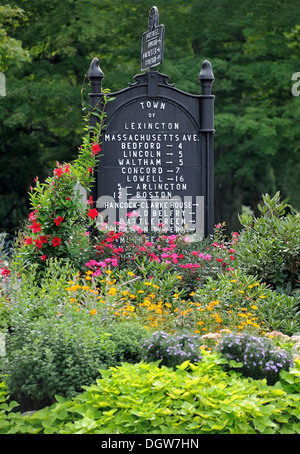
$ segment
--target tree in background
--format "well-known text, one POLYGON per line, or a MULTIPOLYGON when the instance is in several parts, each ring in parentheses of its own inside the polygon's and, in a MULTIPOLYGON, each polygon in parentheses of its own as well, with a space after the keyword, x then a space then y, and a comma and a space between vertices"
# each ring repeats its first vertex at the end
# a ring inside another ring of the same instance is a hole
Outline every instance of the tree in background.
MULTIPOLYGON (((231 230, 239 227, 237 216, 243 204, 255 208, 262 193, 280 191, 296 208, 300 209, 299 178, 299 157, 300 129, 297 125, 300 114, 300 98, 291 94, 291 75, 299 70, 299 15, 296 1, 265 0, 257 3, 246 0, 213 0, 209 2, 202 0, 161 0, 157 5, 161 22, 166 26, 164 63, 157 70, 168 74, 178 89, 201 94, 198 76, 203 59, 211 60, 215 77, 213 91, 216 96, 215 175, 216 222, 226 221, 231 230)), ((7 96, 0 99, 0 228, 16 228, 28 211, 28 190, 37 174, 41 180, 50 174, 57 161, 67 161, 76 157, 82 134, 81 92, 84 76, 93 57, 97 56, 105 76, 103 85, 113 91, 124 88, 140 70, 141 37, 148 24, 148 15, 153 3, 148 0, 84 0, 49 1, 43 0, 15 0, 13 10, 23 10, 26 20, 19 21, 20 13, 16 16, 18 27, 11 29, 11 22, 2 24, 6 34, 21 42, 24 50, 30 54, 31 59, 18 66, 11 59, 6 70, 7 96)), ((85 101, 87 105, 88 84, 84 83, 85 101)), ((0 41, 0 56, 3 51, 3 42, 0 41)))

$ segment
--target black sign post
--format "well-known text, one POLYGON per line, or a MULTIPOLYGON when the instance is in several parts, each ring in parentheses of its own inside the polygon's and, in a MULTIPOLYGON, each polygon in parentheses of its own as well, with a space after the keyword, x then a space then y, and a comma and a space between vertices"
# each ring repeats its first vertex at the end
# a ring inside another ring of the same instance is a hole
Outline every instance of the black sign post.
MULTIPOLYGON (((203 62, 199 77, 203 94, 197 95, 184 92, 169 84, 169 77, 152 69, 162 60, 164 27, 158 25, 158 13, 155 7, 150 10, 148 31, 143 35, 142 54, 142 68, 147 71, 134 77, 135 81, 126 88, 110 94, 115 99, 107 104, 106 126, 102 135, 102 148, 94 193, 100 218, 112 225, 116 222, 127 222, 129 212, 137 211, 139 215, 138 219, 144 231, 154 231, 163 223, 168 233, 176 233, 184 228, 201 236, 207 236, 213 232, 214 225, 213 186, 214 161, 213 157, 214 113, 214 96, 210 93, 214 78, 211 65, 207 60, 203 62), (156 50, 150 55, 150 49, 156 50)), ((101 102, 101 86, 103 75, 96 57, 92 62, 88 74, 93 92, 89 94, 91 109, 101 102)), ((98 121, 91 114, 91 125, 98 121)))

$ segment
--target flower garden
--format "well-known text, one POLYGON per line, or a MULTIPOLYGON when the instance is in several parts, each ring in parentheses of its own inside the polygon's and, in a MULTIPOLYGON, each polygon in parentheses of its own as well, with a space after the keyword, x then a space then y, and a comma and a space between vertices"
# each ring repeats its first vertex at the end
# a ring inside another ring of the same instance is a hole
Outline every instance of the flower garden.
POLYGON ((257 434, 300 433, 300 405, 300 232, 299 215, 276 194, 272 197, 264 194, 259 217, 240 215, 241 230, 226 236, 224 224, 216 225, 213 237, 197 240, 184 231, 167 235, 162 224, 156 232, 144 232, 139 224, 138 212, 128 213, 128 223, 110 226, 98 221, 95 203, 91 196, 84 205, 77 183, 90 191, 98 156, 101 152, 99 127, 91 142, 89 133, 83 140, 77 159, 69 164, 57 164, 52 175, 42 184, 37 177, 29 195, 32 209, 15 242, 8 248, 3 236, 1 256, 0 307, 0 433, 65 434, 75 433, 152 434, 257 434))

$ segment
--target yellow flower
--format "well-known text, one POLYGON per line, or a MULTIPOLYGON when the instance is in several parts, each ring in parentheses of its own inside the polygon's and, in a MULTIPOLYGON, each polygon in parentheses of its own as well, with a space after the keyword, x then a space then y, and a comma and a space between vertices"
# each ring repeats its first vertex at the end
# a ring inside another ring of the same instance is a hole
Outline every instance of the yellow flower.
POLYGON ((130 270, 127 274, 130 276, 134 276, 136 275, 132 272, 130 270))
POLYGON ((178 279, 182 279, 182 277, 178 275, 175 277, 178 279))
POLYGON ((91 276, 87 276, 86 275, 85 280, 92 280, 92 277, 91 276))
POLYGON ((109 296, 110 295, 115 295, 117 293, 117 289, 113 287, 108 291, 109 296))
POLYGON ((144 290, 140 290, 136 293, 144 293, 144 290))
POLYGON ((258 309, 259 308, 255 305, 253 305, 250 307, 254 310, 258 309))
POLYGON ((260 295, 259 298, 263 298, 262 299, 267 297, 263 295, 260 295))
POLYGON ((91 315, 95 315, 97 312, 97 310, 96 309, 92 309, 90 312, 91 315))

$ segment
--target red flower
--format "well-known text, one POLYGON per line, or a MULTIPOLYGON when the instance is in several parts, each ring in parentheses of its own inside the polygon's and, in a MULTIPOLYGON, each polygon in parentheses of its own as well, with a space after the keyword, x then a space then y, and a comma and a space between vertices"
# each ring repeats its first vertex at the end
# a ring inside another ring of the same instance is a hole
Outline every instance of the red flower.
POLYGON ((66 164, 64 168, 65 173, 70 173, 70 165, 68 164, 66 164))
POLYGON ((46 255, 43 255, 39 258, 43 261, 46 260, 46 255))
POLYGON ((34 213, 30 213, 28 217, 31 222, 35 222, 36 220, 35 214, 34 213))
POLYGON ((216 258, 216 261, 221 262, 223 262, 223 260, 219 258, 216 258))
POLYGON ((7 268, 1 268, 1 275, 3 276, 7 276, 9 275, 11 271, 7 268))
POLYGON ((97 209, 93 208, 93 209, 91 208, 88 213, 89 214, 87 215, 93 219, 95 219, 97 217, 98 213, 97 209))
POLYGON ((63 171, 61 167, 60 167, 56 169, 55 168, 54 173, 57 175, 55 176, 61 177, 63 173, 63 171))
POLYGON ((43 245, 43 241, 39 240, 41 239, 36 239, 35 242, 37 248, 41 248, 43 245))
POLYGON ((56 226, 59 226, 62 222, 64 219, 62 216, 58 216, 58 217, 54 219, 54 224, 55 222, 56 226))
POLYGON ((37 233, 37 232, 41 231, 40 223, 36 223, 35 220, 32 225, 33 226, 29 226, 30 229, 32 229, 33 233, 37 233))
POLYGON ((52 241, 52 245, 55 247, 60 245, 61 243, 61 239, 57 237, 54 237, 52 241))
POLYGON ((30 245, 32 244, 32 238, 28 237, 30 238, 26 238, 25 240, 25 244, 30 245))
POLYGON ((44 243, 47 243, 47 237, 45 234, 44 236, 40 236, 39 239, 41 241, 44 243))
POLYGON ((92 147, 92 155, 95 154, 97 154, 97 152, 101 151, 101 147, 100 149, 99 144, 95 143, 94 143, 92 147))
POLYGON ((88 172, 93 173, 93 170, 90 166, 88 169, 88 172))
POLYGON ((93 199, 92 196, 90 196, 88 202, 87 200, 87 204, 92 205, 93 205, 94 201, 93 203, 93 199))

